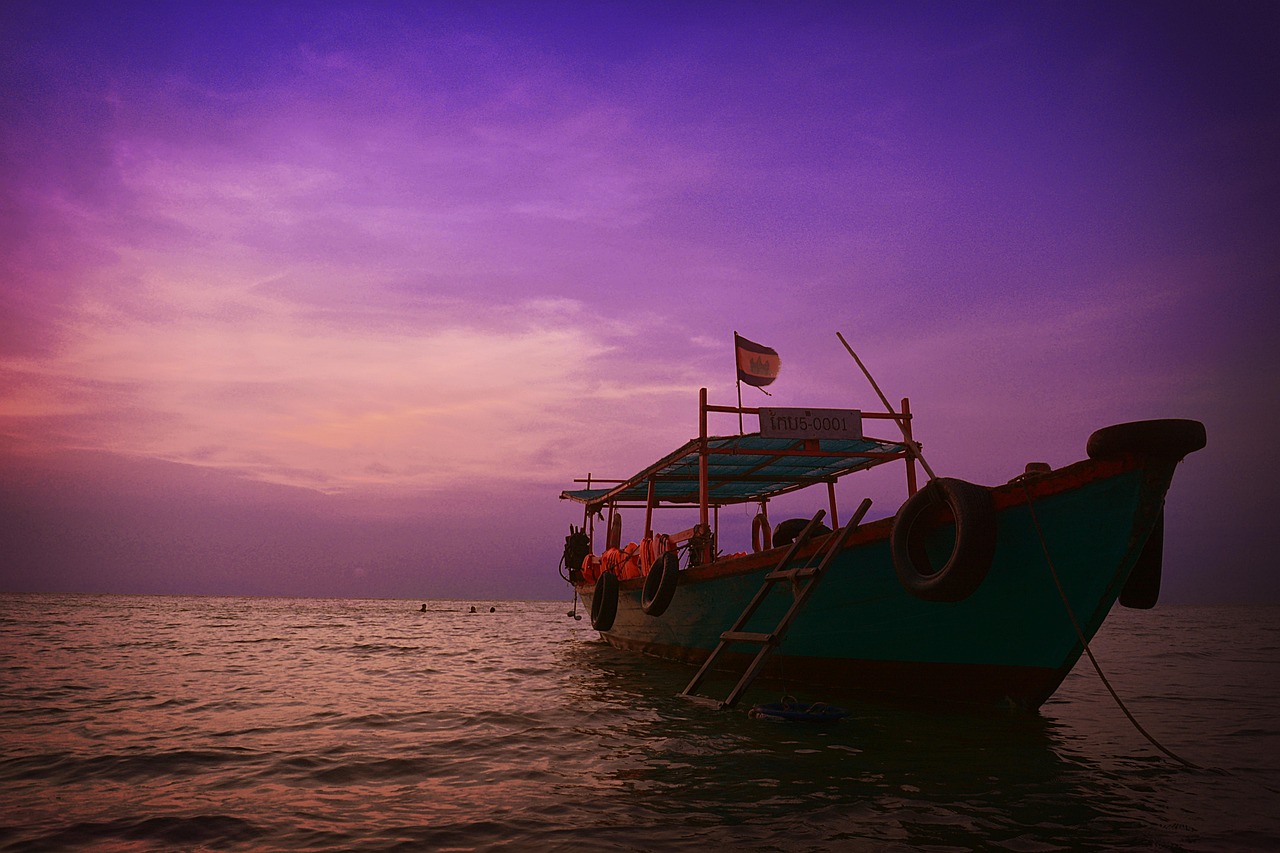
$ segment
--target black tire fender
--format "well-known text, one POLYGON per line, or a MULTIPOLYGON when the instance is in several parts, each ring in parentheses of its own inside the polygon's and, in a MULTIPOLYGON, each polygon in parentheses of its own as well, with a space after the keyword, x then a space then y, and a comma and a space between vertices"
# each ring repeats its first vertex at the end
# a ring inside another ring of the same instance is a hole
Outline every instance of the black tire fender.
POLYGON ((994 555, 996 540, 996 517, 990 491, 984 487, 953 478, 937 478, 906 500, 895 517, 890 538, 891 554, 896 574, 905 589, 921 600, 936 602, 959 602, 972 594, 986 577, 994 555), (955 542, 949 557, 940 568, 933 570, 924 548, 925 528, 918 522, 930 511, 943 504, 949 507, 955 520, 955 542))
MULTIPOLYGON (((807 518, 791 518, 783 521, 776 525, 772 534, 772 547, 779 547, 790 545, 804 530, 811 520, 807 518)), ((818 521, 811 536, 816 537, 831 532, 830 528, 818 521)))
POLYGON ((676 552, 667 552, 654 563, 646 577, 641 600, 642 609, 649 616, 661 616, 668 608, 673 599, 678 581, 679 562, 676 552))
POLYGON ((618 602, 618 579, 612 572, 605 572, 597 579, 594 589, 591 610, 591 624, 594 630, 603 632, 611 629, 616 618, 618 602))
POLYGON ((1086 451, 1089 458, 1096 459, 1133 452, 1163 458, 1180 460, 1190 453, 1205 447, 1207 442, 1206 431, 1202 422, 1186 419, 1158 419, 1124 423, 1105 427, 1094 432, 1087 441, 1086 451))
POLYGON ((1122 606, 1135 609, 1153 609, 1158 601, 1162 576, 1162 561, 1164 534, 1164 510, 1162 509, 1147 541, 1120 594, 1119 601, 1122 606))

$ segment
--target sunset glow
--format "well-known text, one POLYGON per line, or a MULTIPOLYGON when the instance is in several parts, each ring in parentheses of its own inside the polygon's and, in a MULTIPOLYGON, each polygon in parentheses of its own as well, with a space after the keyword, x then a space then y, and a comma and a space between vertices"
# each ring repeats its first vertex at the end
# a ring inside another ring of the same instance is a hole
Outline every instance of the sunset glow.
POLYGON ((555 562, 573 511, 555 498, 578 475, 626 476, 696 434, 697 388, 734 402, 734 330, 779 351, 783 366, 769 405, 880 407, 834 337, 842 330, 895 401, 909 395, 933 466, 979 483, 1005 482, 1033 458, 1061 466, 1081 458, 1091 430, 1149 416, 1205 421, 1210 447, 1186 463, 1170 496, 1168 590, 1176 599, 1280 597, 1274 572, 1262 573, 1261 515, 1243 484, 1280 473, 1280 454, 1259 441, 1280 427, 1277 335, 1280 17, 1270 4, 889 6, 870 4, 690 4, 665 12, 632 4, 127 4, 15 3, 0 11, 5 128, 0 133, 0 504, 11 557, 0 563, 0 588, 382 595, 472 594, 456 565, 484 563, 472 579, 487 595, 558 596, 555 562), (174 493, 201 524, 181 553, 152 546, 177 524, 156 496, 174 493), (176 559, 210 562, 207 579, 185 587, 170 569, 176 559), (298 562, 276 568, 244 550, 265 542, 298 562), (201 514, 200 506, 240 506, 253 520, 201 514), (316 542, 340 527, 341 546, 316 542))

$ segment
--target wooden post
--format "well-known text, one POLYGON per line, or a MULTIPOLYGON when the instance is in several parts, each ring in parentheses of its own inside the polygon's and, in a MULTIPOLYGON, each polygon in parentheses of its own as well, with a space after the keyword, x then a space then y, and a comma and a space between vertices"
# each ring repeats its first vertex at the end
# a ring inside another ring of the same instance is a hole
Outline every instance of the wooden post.
MULTIPOLYGON (((588 538, 592 548, 594 554, 594 516, 590 510, 590 504, 584 504, 584 528, 587 532, 588 538)), ((586 488, 590 491, 592 479, 590 471, 586 478, 586 488)))
MULTIPOLYGON (((699 434, 699 521, 704 535, 710 531, 709 519, 709 477, 707 405, 707 390, 704 386, 700 391, 699 434)), ((703 564, 709 561, 705 552, 703 558, 703 564)))
POLYGON ((834 482, 828 482, 828 488, 831 518, 831 523, 832 529, 839 529, 840 526, 837 513, 837 502, 834 482))
POLYGON ((655 504, 655 479, 651 478, 649 481, 646 502, 646 509, 644 533, 644 538, 650 538, 652 535, 652 517, 655 504))
POLYGON ((718 541, 719 519, 719 505, 715 505, 714 513, 712 534, 707 551, 707 563, 714 559, 716 551, 716 544, 718 541))
MULTIPOLYGON (((904 438, 909 446, 914 445, 911 427, 909 398, 903 397, 901 403, 902 423, 904 438)), ((906 457, 907 480, 908 496, 914 495, 918 491, 915 464, 915 455, 909 452, 906 457)))

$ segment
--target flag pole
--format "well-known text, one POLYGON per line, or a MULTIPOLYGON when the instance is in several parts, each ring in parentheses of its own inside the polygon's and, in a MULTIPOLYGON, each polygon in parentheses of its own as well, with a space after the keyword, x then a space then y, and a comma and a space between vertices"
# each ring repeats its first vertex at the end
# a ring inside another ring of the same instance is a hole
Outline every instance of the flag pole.
MULTIPOLYGON (((931 480, 937 479, 937 477, 923 456, 919 444, 912 439, 903 420, 899 417, 892 418, 903 433, 904 443, 908 451, 919 461, 931 480)), ((868 370, 841 333, 837 331, 837 336, 848 352, 853 358, 874 389, 890 415, 899 415, 894 410, 886 397, 868 370)))
POLYGON ((742 411, 741 386, 741 379, 738 367, 738 334, 735 329, 734 334, 735 381, 737 392, 737 401, 738 413, 740 436, 744 434, 742 411))

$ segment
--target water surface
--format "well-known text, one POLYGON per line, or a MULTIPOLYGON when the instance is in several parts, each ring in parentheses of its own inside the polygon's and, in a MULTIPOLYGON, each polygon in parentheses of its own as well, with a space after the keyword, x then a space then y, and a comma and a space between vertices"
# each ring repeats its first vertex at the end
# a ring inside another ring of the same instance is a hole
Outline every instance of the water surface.
POLYGON ((1117 610, 1093 645, 1105 671, 1138 720, 1161 744, 1202 769, 1190 769, 1158 752, 1129 724, 1085 661, 1037 715, 1009 712, 967 714, 844 703, 854 716, 830 726, 750 720, 744 705, 778 700, 781 687, 755 688, 740 711, 718 712, 678 699, 689 669, 612 650, 561 602, 430 602, 424 614, 417 601, 0 595, 0 849, 437 850, 459 849, 696 850, 711 844, 754 850, 1280 850, 1280 677, 1280 607, 1162 607, 1146 612, 1117 610))

